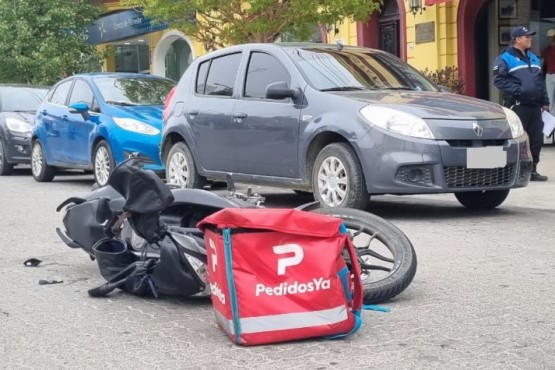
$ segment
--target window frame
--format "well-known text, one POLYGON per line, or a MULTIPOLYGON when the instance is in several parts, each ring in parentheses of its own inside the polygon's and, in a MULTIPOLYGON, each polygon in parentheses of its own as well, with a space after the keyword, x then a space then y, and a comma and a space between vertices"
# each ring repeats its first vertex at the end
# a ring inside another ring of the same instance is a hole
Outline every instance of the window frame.
POLYGON ((58 106, 63 107, 67 107, 68 105, 68 101, 69 97, 71 94, 73 89, 73 85, 75 81, 75 79, 71 79, 69 80, 63 81, 58 84, 54 89, 51 95, 48 100, 48 103, 58 106), (64 84, 69 84, 69 88, 67 93, 66 94, 64 103, 61 105, 52 101, 58 90, 61 86, 66 85, 64 84))

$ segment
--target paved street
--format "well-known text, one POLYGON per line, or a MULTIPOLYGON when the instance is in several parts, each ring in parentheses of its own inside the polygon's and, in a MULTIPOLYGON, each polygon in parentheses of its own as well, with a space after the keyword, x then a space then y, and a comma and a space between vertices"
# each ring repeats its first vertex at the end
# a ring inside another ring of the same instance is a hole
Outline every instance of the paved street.
MULTIPOLYGON (((337 341, 317 340, 256 347, 239 347, 232 343, 217 329, 209 300, 142 299, 119 292, 102 299, 89 297, 86 290, 103 282, 95 265, 83 252, 66 247, 56 235, 55 227, 61 225, 61 214, 55 212, 55 207, 70 195, 84 195, 93 184, 91 175, 58 176, 53 183, 35 183, 28 169, 18 170, 14 176, 0 178, 0 227, 2 256, 0 262, 0 369, 255 369, 555 369, 555 252, 555 147, 544 147, 539 171, 551 178, 548 183, 531 183, 529 187, 513 191, 499 209, 486 212, 474 212, 463 209, 452 195, 395 197, 389 196, 376 197, 371 204, 371 211, 397 224, 413 242, 418 258, 418 269, 414 281, 405 292, 385 305, 392 310, 388 313, 365 311, 363 327, 353 336, 337 341), (22 262, 31 257, 42 259, 40 267, 25 267, 22 262), (38 285, 41 278, 60 278, 64 283, 53 285, 38 285)), ((291 206, 307 201, 289 191, 255 188, 267 197, 267 206, 291 206)))

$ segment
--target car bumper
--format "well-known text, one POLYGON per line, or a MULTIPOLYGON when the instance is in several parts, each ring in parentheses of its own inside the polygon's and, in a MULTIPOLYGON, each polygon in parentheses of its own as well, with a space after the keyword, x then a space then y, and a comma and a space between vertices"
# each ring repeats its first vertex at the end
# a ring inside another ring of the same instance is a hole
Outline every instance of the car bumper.
POLYGON ((161 135, 152 136, 136 134, 121 135, 118 137, 125 137, 125 140, 120 140, 113 145, 112 150, 116 164, 119 164, 126 159, 132 154, 136 153, 141 158, 145 159, 148 163, 144 166, 145 168, 157 172, 161 172, 165 170, 159 156, 159 144, 161 139, 161 135))
POLYGON ((5 137, 5 155, 8 163, 17 164, 26 164, 30 163, 31 141, 30 135, 15 135, 8 131, 5 137))
POLYGON ((405 194, 450 193, 469 191, 496 190, 524 187, 528 185, 532 168, 532 160, 526 135, 518 139, 482 140, 461 142, 455 141, 419 139, 393 135, 376 130, 372 132, 361 140, 358 146, 361 152, 361 160, 369 194, 405 194), (475 168, 486 167, 491 158, 483 158, 484 166, 468 165, 468 153, 476 147, 495 145, 497 150, 506 154, 506 165, 492 168, 475 168))

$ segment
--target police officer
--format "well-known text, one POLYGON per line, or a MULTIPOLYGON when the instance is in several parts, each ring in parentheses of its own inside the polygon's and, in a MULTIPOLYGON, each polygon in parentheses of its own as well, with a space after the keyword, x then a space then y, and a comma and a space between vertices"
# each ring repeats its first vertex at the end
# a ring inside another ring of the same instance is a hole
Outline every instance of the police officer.
POLYGON ((532 37, 536 33, 523 26, 519 26, 511 30, 512 44, 495 59, 493 71, 494 84, 503 94, 503 105, 511 109, 518 115, 529 138, 530 148, 533 160, 533 168, 530 181, 547 181, 547 176, 540 175, 537 171, 537 167, 540 157, 540 153, 543 143, 543 131, 542 110, 549 111, 549 102, 539 58, 530 51, 532 43, 532 37))

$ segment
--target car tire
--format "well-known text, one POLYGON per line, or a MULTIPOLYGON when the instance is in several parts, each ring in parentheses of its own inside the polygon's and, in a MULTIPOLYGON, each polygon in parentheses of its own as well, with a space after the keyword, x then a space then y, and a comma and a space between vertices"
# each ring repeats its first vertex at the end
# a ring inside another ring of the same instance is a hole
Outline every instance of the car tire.
POLYGON ((508 195, 510 190, 506 189, 507 190, 493 190, 483 191, 463 192, 455 193, 455 196, 460 203, 467 208, 475 210, 484 210, 496 208, 504 202, 508 195))
POLYGON ((202 188, 206 183, 206 178, 199 175, 192 155, 187 145, 183 142, 176 142, 171 148, 166 159, 165 168, 166 180, 168 184, 177 185, 186 188, 202 188))
POLYGON ((2 137, 0 137, 0 176, 6 176, 12 174, 14 165, 7 162, 6 151, 4 143, 2 137))
POLYGON ((366 189, 364 177, 360 164, 356 155, 351 147, 346 143, 332 143, 323 148, 317 156, 314 164, 312 176, 313 192, 315 198, 323 207, 335 207, 352 208, 364 210, 368 207, 370 197, 366 189))
POLYGON ((114 169, 115 165, 111 149, 106 141, 100 141, 96 146, 94 151, 93 158, 93 170, 94 176, 96 183, 100 186, 105 186, 107 183, 110 175, 114 169))
POLYGON ((50 166, 47 164, 41 142, 39 140, 35 140, 32 144, 31 157, 31 171, 34 179, 38 182, 48 182, 52 181, 55 176, 56 172, 55 167, 50 166))

